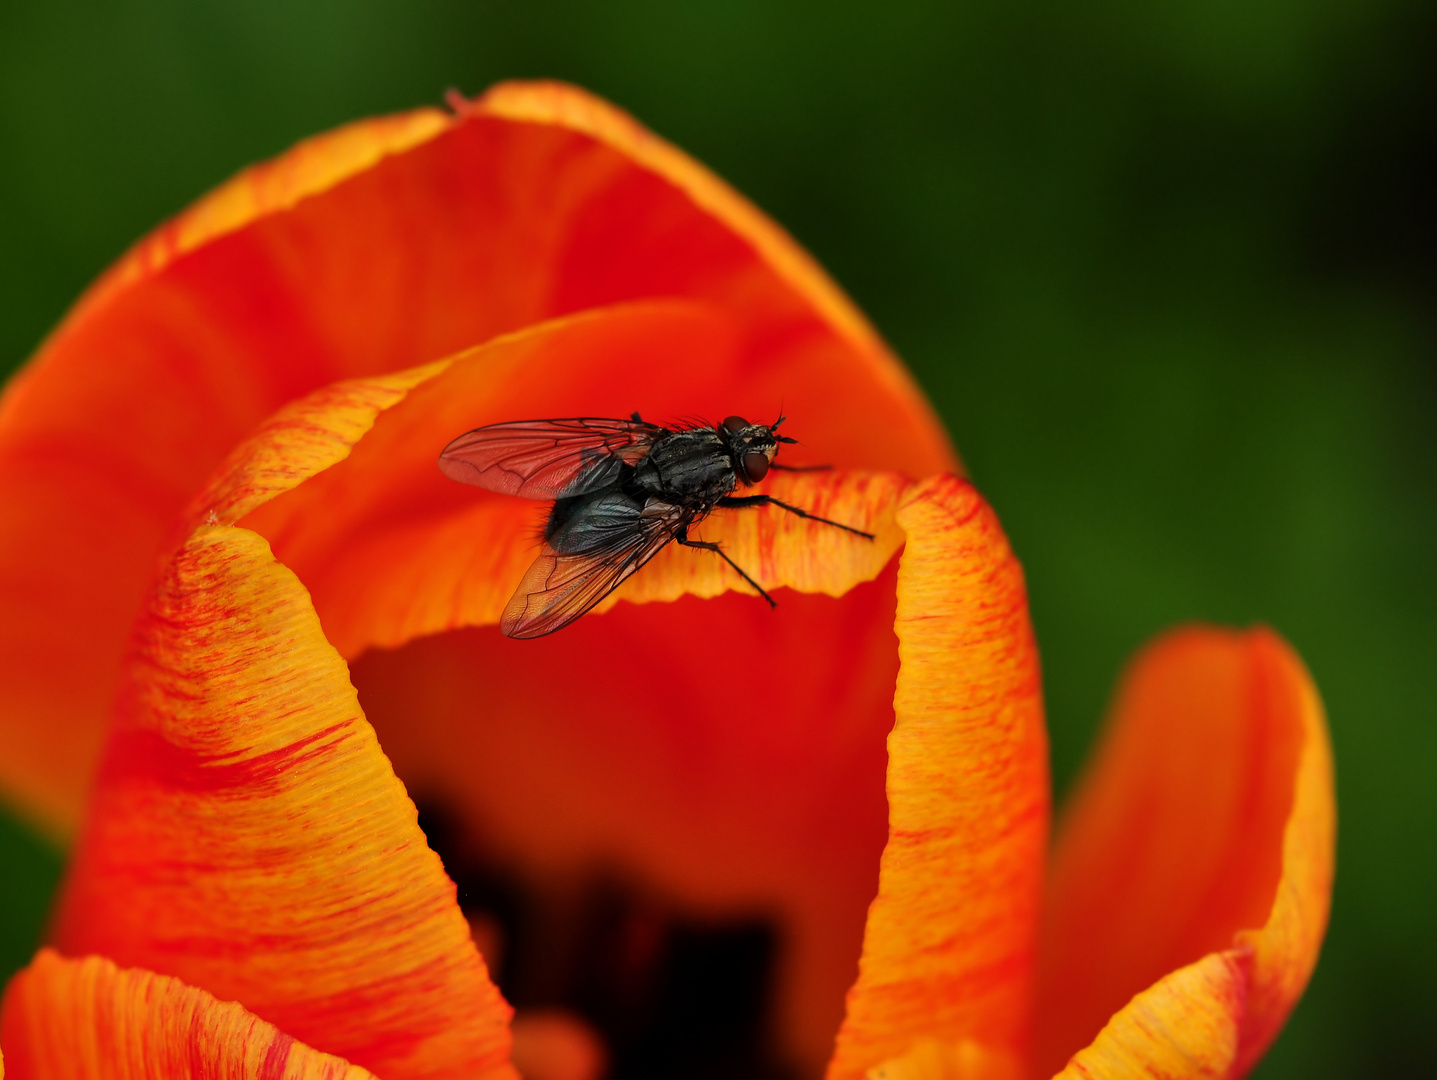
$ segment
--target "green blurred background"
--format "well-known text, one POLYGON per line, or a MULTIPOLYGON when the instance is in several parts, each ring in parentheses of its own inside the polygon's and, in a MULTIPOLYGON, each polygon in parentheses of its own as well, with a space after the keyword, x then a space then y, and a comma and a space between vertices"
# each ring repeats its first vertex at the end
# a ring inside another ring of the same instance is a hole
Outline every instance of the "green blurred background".
MULTIPOLYGON (((971 2, 477 2, 473 0, 5 0, 0 6, 0 371, 18 366, 88 281, 145 231, 242 166, 347 119, 438 101, 448 86, 472 93, 503 77, 560 77, 592 87, 714 167, 783 223, 829 267, 919 374, 1026 563, 1043 657, 1059 788, 1072 779, 1124 656, 1156 630, 1186 618, 1275 625, 1308 659, 1329 706, 1339 769, 1340 859, 1330 934, 1312 986, 1258 1077, 1428 1075, 1437 1056, 1437 737, 1431 680, 1437 625, 1437 7, 1408 0, 1089 0, 1083 5, 1010 0, 971 2)), ((14 970, 33 949, 60 858, 9 819, 0 821, 0 970, 14 970)))

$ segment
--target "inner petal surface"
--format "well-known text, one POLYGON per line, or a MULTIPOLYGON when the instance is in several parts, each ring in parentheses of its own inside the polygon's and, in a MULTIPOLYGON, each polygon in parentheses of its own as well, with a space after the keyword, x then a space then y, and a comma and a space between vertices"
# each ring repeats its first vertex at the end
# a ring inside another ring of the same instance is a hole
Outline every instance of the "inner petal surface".
POLYGON ((731 592, 708 601, 689 596, 672 603, 620 604, 540 641, 510 642, 491 627, 437 635, 392 651, 371 651, 353 665, 354 684, 396 770, 420 801, 436 800, 460 813, 494 862, 539 883, 599 869, 638 880, 699 916, 768 918, 779 931, 776 995, 777 1035, 786 1056, 812 1073, 824 1065, 842 1014, 843 994, 855 977, 867 906, 876 892, 878 862, 886 837, 885 752, 898 660, 893 630, 895 568, 837 598, 780 590, 774 612, 757 598, 731 592))

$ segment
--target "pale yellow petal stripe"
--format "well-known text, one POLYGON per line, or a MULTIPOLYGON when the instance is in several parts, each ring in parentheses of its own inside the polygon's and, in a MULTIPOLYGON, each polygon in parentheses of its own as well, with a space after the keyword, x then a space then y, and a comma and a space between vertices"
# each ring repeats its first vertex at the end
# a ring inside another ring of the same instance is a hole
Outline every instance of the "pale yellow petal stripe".
POLYGON ((1311 676, 1294 650, 1274 634, 1265 634, 1262 644, 1295 696, 1305 738, 1296 778, 1292 813, 1283 839, 1283 869, 1270 917, 1263 928, 1241 932, 1236 945, 1253 950, 1253 976, 1247 999, 1247 1017, 1237 1061, 1237 1073, 1246 1073, 1259 1060, 1276 1037, 1306 987, 1317 962, 1328 922, 1335 869, 1337 818, 1333 756, 1324 707, 1311 676))

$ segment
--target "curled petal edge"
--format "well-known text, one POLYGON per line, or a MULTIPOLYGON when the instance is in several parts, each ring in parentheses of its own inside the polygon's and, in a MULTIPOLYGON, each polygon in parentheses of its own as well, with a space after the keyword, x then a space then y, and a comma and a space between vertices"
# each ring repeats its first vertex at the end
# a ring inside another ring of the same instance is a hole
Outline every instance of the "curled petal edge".
POLYGON ((238 1001, 288 1032, 394 1078, 438 1078, 461 1074, 510 1078, 508 1009, 489 980, 437 857, 427 846, 411 804, 360 709, 343 661, 326 640, 304 587, 271 553, 263 538, 228 521, 344 458, 379 415, 444 366, 433 366, 329 387, 279 413, 222 468, 186 517, 180 540, 157 579, 147 612, 136 625, 124 683, 94 795, 55 920, 52 940, 69 955, 101 954, 131 966, 155 969, 238 1001))
POLYGON ((43 948, 29 966, 14 978, 6 993, 0 1025, 0 1040, 9 1053, 12 1079, 101 1080, 156 1076, 185 1080, 254 1080, 282 1076, 289 1080, 370 1080, 372 1074, 337 1057, 313 1050, 233 1002, 222 1002, 205 991, 144 969, 122 969, 103 957, 68 959, 43 948))
POLYGON ((1169 974, 1139 994, 1113 1016, 1091 1044, 1076 1053, 1055 1080, 1170 1077, 1235 1079, 1247 1074, 1271 1045, 1309 980, 1316 963, 1327 924, 1335 862, 1336 813, 1332 753, 1322 704, 1308 672, 1293 650, 1273 632, 1260 629, 1251 633, 1251 645, 1282 679, 1295 700, 1302 730, 1291 807, 1283 832, 1280 875, 1269 915, 1263 927, 1238 931, 1230 948, 1212 952, 1169 974))
POLYGON ((848 1080, 887 1067, 893 1076, 922 1076, 957 1059, 965 1068, 981 1059, 988 1076, 1027 1056, 1038 921, 1049 818, 1047 754, 1037 653, 1030 624, 1024 578, 994 513, 968 481, 944 474, 916 484, 901 502, 897 520, 908 536, 899 564, 897 630, 901 666, 895 696, 895 725, 888 741, 889 838, 882 855, 878 894, 870 907, 857 981, 847 996, 847 1012, 828 1071, 828 1080, 848 1080))
MULTIPOLYGON (((273 160, 248 167, 137 243, 87 291, 65 322, 69 323, 103 306, 113 295, 160 271, 182 255, 343 182, 388 156, 409 151, 474 116, 574 130, 613 148, 688 194, 699 207, 749 242, 771 266, 847 338, 865 350, 887 356, 888 351, 871 324, 804 249, 732 187, 684 151, 653 134, 623 110, 577 86, 555 81, 503 81, 470 101, 451 93, 452 114, 432 107, 358 121, 305 140, 273 160)), ((909 397, 917 397, 916 384, 891 358, 884 369, 896 388, 909 397)))

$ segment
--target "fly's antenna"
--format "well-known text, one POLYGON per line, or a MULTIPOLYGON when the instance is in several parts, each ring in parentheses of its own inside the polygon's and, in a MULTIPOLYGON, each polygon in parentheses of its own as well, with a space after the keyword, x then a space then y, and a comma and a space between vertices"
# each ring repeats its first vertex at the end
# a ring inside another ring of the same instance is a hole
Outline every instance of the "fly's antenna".
POLYGON ((787 444, 796 444, 798 440, 789 437, 778 435, 777 431, 780 425, 786 420, 786 416, 781 414, 778 419, 770 426, 770 430, 775 440, 780 443, 787 444))

